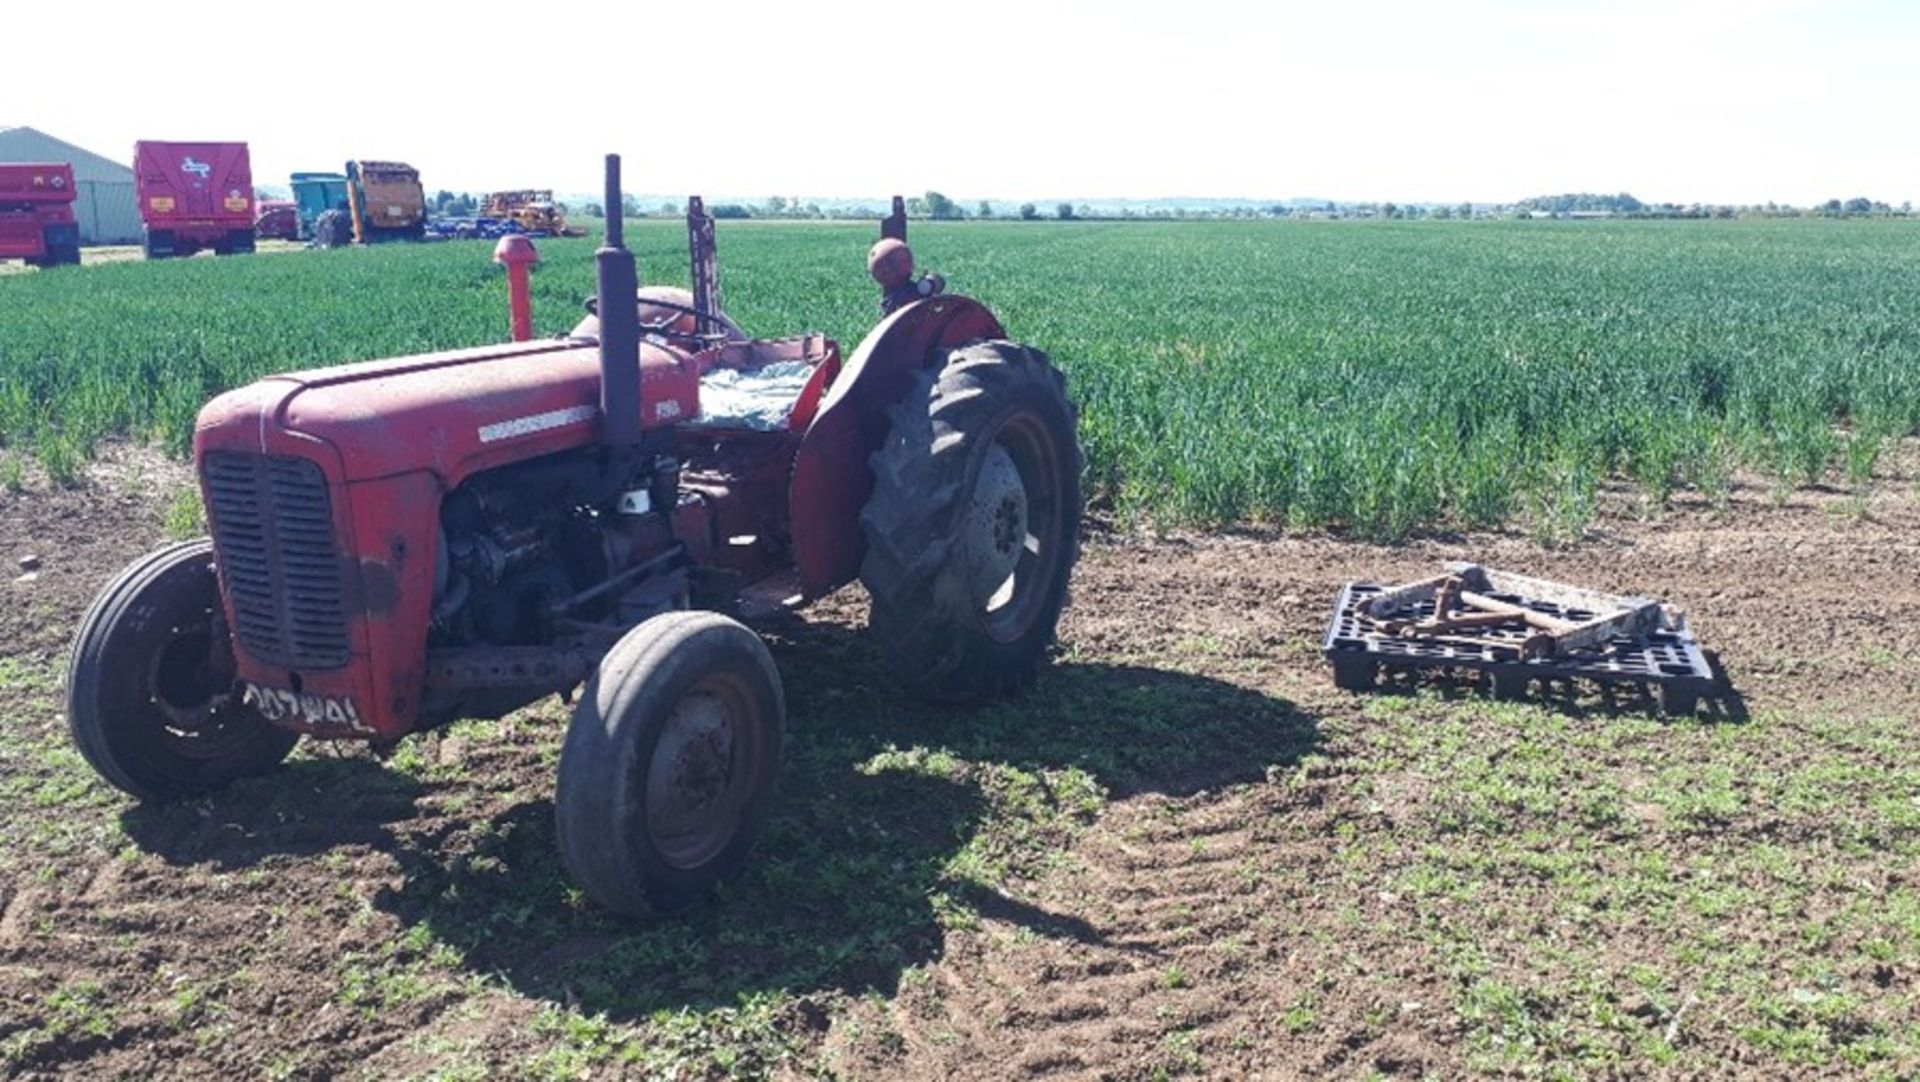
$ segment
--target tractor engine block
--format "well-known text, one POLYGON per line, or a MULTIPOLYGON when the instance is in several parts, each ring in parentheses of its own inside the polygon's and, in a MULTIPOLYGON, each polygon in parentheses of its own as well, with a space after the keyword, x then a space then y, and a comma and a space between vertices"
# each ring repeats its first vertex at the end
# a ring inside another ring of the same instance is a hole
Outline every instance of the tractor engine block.
POLYGON ((653 511, 653 495, 677 482, 677 463, 665 456, 611 454, 587 448, 478 475, 447 496, 441 507, 430 643, 436 649, 478 646, 544 646, 560 642, 581 625, 628 617, 636 603, 650 612, 685 606, 683 572, 679 591, 645 590, 655 575, 671 579, 675 568, 662 565, 636 575, 636 568, 673 551, 673 537, 667 515, 653 511))

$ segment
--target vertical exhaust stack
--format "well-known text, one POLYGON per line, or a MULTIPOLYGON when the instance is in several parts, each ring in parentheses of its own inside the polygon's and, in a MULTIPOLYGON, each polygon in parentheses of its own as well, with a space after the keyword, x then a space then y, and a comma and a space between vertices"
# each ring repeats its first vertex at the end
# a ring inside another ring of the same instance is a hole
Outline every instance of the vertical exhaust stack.
POLYGON ((608 153, 605 166, 605 241, 595 254, 597 277, 596 309, 599 322, 599 354, 601 373, 600 403, 603 441, 612 446, 638 445, 642 434, 642 414, 639 346, 638 283, 634 255, 624 246, 620 156, 608 153))

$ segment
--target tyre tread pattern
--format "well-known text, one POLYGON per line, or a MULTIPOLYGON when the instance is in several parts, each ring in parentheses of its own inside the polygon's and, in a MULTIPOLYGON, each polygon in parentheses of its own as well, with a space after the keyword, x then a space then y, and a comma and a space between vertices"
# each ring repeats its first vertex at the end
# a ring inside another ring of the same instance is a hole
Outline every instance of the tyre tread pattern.
POLYGON ((923 697, 942 702, 978 702, 1017 693, 1032 681, 1052 640, 1066 593, 1065 580, 1076 559, 1082 458, 1074 433, 1078 413, 1066 391, 1066 379, 1042 351, 1011 341, 991 340, 972 343, 950 353, 944 364, 924 372, 889 413, 890 433, 870 461, 875 477, 875 490, 861 516, 868 549, 859 574, 872 599, 870 622, 904 682, 923 697), (969 493, 967 471, 980 435, 1014 401, 1046 403, 1064 421, 1068 478, 1061 479, 1067 524, 1062 579, 1028 639, 1014 649, 997 648, 978 629, 960 538, 969 493))
POLYGON ((716 859, 717 872, 678 883, 648 867, 642 854, 644 826, 628 815, 640 752, 650 749, 641 732, 647 702, 687 670, 737 650, 752 657, 771 693, 770 774, 777 777, 785 705, 777 668, 760 637, 742 625, 713 611, 695 610, 659 614, 628 632, 603 659, 586 686, 570 724, 561 757, 555 795, 556 831, 563 862, 590 899, 611 911, 630 917, 677 910, 700 900, 743 862, 767 815, 772 799, 772 776, 755 800, 741 832, 744 844, 731 854, 716 859))
POLYGON ((250 746, 238 755, 219 761, 131 757, 128 745, 114 738, 123 733, 124 720, 106 716, 90 699, 105 682, 128 677, 124 673, 108 672, 107 653, 117 633, 124 633, 143 598, 164 578, 197 561, 211 566, 213 555, 211 540, 203 538, 166 545, 129 565, 97 596, 82 621, 71 653, 66 685, 68 727, 76 748, 95 771, 116 787, 144 801, 162 801, 197 795, 236 779, 272 768, 288 755, 299 737, 261 721, 261 730, 250 746))

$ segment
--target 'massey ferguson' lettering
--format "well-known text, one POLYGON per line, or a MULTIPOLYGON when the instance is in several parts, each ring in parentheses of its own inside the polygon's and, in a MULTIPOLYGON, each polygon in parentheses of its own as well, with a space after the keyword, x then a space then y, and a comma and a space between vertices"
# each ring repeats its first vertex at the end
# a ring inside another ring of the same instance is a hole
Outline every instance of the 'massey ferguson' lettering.
POLYGON ((333 697, 298 693, 290 690, 269 688, 248 681, 244 688, 242 703, 256 709, 270 722, 289 720, 304 722, 311 726, 333 726, 360 733, 373 733, 373 729, 362 721, 350 697, 333 697))
POLYGON ((591 420, 598 414, 598 408, 593 406, 577 406, 517 418, 483 426, 478 429, 478 437, 483 444, 537 433, 591 420))

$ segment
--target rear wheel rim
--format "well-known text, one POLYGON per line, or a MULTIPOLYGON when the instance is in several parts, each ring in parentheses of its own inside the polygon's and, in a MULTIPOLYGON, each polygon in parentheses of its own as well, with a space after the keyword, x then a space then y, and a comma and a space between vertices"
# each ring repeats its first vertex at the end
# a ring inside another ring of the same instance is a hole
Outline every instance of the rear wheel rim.
POLYGON ((664 864, 683 871, 699 868, 720 856, 736 836, 751 794, 754 750, 750 729, 751 701, 746 688, 737 678, 717 674, 698 682, 675 703, 656 740, 647 765, 645 807, 647 834, 664 864))
POLYGON ((970 597, 987 633, 998 642, 1014 642, 1026 635, 1048 608, 1048 599, 1065 547, 1060 477, 1064 458, 1044 419, 1029 410, 1007 417, 996 430, 978 469, 966 511, 964 535, 969 573, 970 597))

